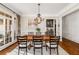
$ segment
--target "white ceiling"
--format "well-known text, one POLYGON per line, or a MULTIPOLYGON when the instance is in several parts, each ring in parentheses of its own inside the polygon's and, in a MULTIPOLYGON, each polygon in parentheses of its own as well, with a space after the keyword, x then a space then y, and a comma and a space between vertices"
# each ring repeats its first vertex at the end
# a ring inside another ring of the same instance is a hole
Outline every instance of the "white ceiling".
MULTIPOLYGON (((37 3, 2 3, 17 13, 21 15, 34 15, 38 13, 38 8, 37 3)), ((70 4, 68 3, 41 3, 40 6, 40 13, 43 15, 56 15, 57 14, 64 8, 68 5, 70 4)))

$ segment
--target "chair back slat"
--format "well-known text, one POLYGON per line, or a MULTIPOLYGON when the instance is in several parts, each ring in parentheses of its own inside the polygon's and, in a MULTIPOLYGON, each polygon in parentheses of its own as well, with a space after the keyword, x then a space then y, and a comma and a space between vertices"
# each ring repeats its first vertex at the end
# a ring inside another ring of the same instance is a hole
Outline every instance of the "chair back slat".
POLYGON ((58 46, 60 38, 59 40, 59 37, 50 36, 50 46, 53 45, 57 45, 58 46))
POLYGON ((42 45, 42 43, 43 37, 41 36, 33 36, 33 41, 35 45, 39 45, 37 44, 42 45))
POLYGON ((28 35, 34 35, 34 32, 28 32, 28 35))
POLYGON ((43 54, 42 49, 43 51, 43 36, 36 35, 38 36, 33 36, 33 41, 34 53, 35 55, 35 49, 41 49, 41 54, 43 54))
POLYGON ((23 42, 27 43, 27 36, 17 36, 18 45, 19 44, 23 42))
POLYGON ((20 49, 26 49, 26 55, 27 53, 27 36, 17 36, 18 48, 18 55, 20 53, 20 49))

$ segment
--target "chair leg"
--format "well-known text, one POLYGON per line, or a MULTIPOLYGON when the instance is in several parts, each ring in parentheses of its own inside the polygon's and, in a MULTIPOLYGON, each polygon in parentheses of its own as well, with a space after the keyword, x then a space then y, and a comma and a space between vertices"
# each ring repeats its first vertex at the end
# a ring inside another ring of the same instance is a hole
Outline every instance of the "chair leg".
POLYGON ((35 47, 34 49, 34 56, 35 54, 35 47))
POLYGON ((20 49, 18 47, 18 54, 19 56, 20 49))
POLYGON ((47 46, 45 41, 46 52, 47 50, 47 46))
POLYGON ((27 54, 27 47, 26 49, 26 56, 27 54))
POLYGON ((28 47, 29 51, 31 47, 31 43, 28 47))
POLYGON ((46 52, 47 50, 47 44, 46 46, 46 52))
POLYGON ((50 56, 51 54, 51 47, 50 49, 50 56))
POLYGON ((43 48, 41 48, 41 55, 43 55, 43 48))
POLYGON ((57 55, 59 55, 58 48, 57 49, 57 55))

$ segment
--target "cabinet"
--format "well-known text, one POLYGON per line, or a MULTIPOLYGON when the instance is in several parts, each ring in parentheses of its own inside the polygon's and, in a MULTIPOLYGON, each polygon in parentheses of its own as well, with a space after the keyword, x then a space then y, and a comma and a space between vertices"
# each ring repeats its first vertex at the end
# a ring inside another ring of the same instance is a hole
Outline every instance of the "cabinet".
POLYGON ((55 37, 56 33, 56 20, 54 19, 46 19, 46 34, 49 35, 54 35, 55 37))
POLYGON ((5 19, 5 44, 10 43, 8 42, 12 42, 12 35, 11 37, 12 33, 12 27, 11 29, 12 24, 12 20, 8 19, 5 19))
POLYGON ((5 34, 5 30, 4 23, 5 25, 4 21, 5 21, 3 17, 0 17, 0 47, 3 46, 5 41, 4 42, 5 36, 4 38, 5 34))
POLYGON ((46 27, 53 27, 53 21, 55 20, 51 19, 46 19, 46 27))
POLYGON ((0 50, 1 50, 9 46, 17 41, 18 40, 14 39, 14 32, 16 29, 14 25, 15 23, 13 18, 11 18, 3 16, 0 15, 0 50))

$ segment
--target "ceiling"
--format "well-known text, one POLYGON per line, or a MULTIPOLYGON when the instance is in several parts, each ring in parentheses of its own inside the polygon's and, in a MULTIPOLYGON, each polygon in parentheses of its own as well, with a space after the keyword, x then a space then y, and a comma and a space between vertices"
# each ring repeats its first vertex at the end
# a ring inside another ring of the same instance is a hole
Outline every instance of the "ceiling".
MULTIPOLYGON (((3 3, 3 4, 11 9, 17 13, 21 15, 36 15, 38 12, 38 7, 37 3, 3 3)), ((41 3, 40 6, 40 13, 43 15, 56 15, 57 14, 64 8, 68 5, 70 4, 68 3, 41 3)))

